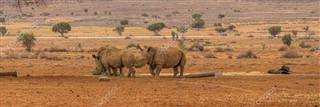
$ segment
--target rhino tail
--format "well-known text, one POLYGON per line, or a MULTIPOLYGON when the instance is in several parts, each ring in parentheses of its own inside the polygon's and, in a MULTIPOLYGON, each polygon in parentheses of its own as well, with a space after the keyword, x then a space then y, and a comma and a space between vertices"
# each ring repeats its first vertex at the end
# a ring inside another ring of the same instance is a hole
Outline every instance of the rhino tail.
POLYGON ((185 66, 186 64, 186 57, 184 52, 182 52, 182 55, 180 61, 180 66, 185 66))

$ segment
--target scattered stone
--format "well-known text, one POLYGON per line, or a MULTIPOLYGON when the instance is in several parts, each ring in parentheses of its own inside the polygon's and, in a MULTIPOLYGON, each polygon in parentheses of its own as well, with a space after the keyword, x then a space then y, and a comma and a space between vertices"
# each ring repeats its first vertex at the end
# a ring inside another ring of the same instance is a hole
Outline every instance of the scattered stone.
POLYGON ((112 78, 106 77, 99 77, 99 81, 105 81, 109 82, 111 79, 112 78))

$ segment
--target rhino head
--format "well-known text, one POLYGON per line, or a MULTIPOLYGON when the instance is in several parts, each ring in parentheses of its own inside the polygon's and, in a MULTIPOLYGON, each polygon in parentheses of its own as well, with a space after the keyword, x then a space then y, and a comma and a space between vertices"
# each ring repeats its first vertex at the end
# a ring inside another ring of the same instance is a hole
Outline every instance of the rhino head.
POLYGON ((91 56, 95 59, 96 66, 95 70, 92 71, 92 74, 95 75, 100 75, 104 70, 105 72, 105 68, 104 68, 102 63, 101 60, 101 56, 97 55, 92 54, 94 55, 91 56))

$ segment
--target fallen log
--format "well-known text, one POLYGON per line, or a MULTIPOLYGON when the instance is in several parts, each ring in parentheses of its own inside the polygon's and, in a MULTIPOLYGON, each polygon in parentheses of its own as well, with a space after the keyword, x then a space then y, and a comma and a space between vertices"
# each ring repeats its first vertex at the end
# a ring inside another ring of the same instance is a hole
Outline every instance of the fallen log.
POLYGON ((13 72, 0 72, 0 76, 10 76, 17 77, 17 72, 15 71, 13 72))
POLYGON ((210 77, 215 76, 217 78, 221 78, 222 76, 222 72, 220 71, 216 71, 214 72, 205 72, 201 73, 189 74, 184 75, 185 78, 195 78, 206 77, 210 77))

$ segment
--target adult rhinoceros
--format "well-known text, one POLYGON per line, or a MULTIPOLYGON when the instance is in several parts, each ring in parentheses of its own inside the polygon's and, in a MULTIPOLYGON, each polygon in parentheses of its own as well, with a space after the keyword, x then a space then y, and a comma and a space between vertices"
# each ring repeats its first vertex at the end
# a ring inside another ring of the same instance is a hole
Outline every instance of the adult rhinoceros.
POLYGON ((108 73, 111 67, 113 70, 113 75, 116 76, 116 68, 120 68, 120 73, 122 72, 122 68, 125 67, 129 69, 128 75, 126 76, 130 77, 132 75, 134 78, 135 74, 135 69, 133 68, 140 68, 146 65, 148 60, 147 59, 147 53, 142 51, 143 50, 125 49, 105 49, 107 50, 103 50, 96 55, 92 55, 96 62, 97 68, 95 72, 101 72, 104 70, 98 68, 106 68, 108 71, 108 73))
POLYGON ((173 47, 164 48, 148 47, 147 54, 148 52, 148 62, 147 64, 149 65, 150 71, 151 74, 156 77, 159 77, 160 72, 162 68, 173 68, 174 72, 173 78, 174 77, 176 77, 178 73, 178 67, 180 67, 180 78, 183 77, 184 67, 186 63, 186 57, 184 53, 184 52, 177 48, 173 47), (155 69, 155 74, 154 72, 155 69))

